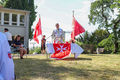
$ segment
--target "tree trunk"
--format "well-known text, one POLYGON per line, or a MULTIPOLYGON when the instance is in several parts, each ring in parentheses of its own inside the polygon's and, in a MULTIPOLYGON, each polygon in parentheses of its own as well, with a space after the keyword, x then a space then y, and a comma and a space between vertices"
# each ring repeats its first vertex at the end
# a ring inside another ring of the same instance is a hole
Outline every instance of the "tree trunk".
POLYGON ((114 53, 116 54, 117 53, 119 49, 117 48, 119 48, 118 39, 117 31, 116 24, 113 29, 114 37, 114 53))
POLYGON ((114 50, 115 55, 118 51, 119 49, 119 46, 117 40, 115 40, 114 45, 115 49, 114 50))
POLYGON ((115 39, 114 42, 114 46, 115 50, 114 48, 114 53, 117 53, 119 49, 118 36, 117 28, 118 30, 117 25, 119 24, 120 20, 119 18, 115 23, 113 27, 114 39, 115 39))

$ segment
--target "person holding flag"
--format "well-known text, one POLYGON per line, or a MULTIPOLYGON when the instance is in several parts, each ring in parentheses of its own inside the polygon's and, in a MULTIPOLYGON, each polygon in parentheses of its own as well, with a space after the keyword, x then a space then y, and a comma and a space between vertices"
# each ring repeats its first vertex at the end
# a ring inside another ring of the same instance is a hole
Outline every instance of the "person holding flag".
POLYGON ((9 44, 6 36, 4 36, 6 35, 0 32, 0 80, 14 80, 15 79, 14 72, 14 65, 13 60, 11 56, 11 53, 9 52, 11 52, 9 44))
POLYGON ((54 41, 54 43, 63 43, 64 37, 64 31, 60 28, 59 27, 59 23, 56 23, 56 31, 55 29, 52 33, 52 38, 54 41))

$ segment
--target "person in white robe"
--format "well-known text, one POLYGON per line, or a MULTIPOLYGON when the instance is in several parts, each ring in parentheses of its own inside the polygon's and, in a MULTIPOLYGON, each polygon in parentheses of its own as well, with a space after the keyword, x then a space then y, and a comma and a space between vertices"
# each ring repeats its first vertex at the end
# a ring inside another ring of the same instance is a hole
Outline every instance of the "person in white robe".
POLYGON ((59 24, 57 22, 56 26, 56 30, 53 30, 52 37, 52 38, 55 44, 56 43, 63 43, 64 41, 64 32, 60 27, 59 29, 59 24))
POLYGON ((0 80, 15 80, 14 69, 14 65, 12 57, 11 58, 11 53, 9 52, 11 52, 9 44, 6 36, 4 36, 6 35, 0 32, 0 80))

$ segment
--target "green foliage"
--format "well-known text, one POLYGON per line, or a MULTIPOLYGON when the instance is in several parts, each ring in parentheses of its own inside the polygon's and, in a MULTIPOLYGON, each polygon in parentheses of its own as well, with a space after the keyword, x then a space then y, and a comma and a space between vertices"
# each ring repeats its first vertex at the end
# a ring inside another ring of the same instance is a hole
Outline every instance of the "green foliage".
POLYGON ((34 53, 34 49, 30 49, 29 52, 29 54, 33 54, 34 53))
POLYGON ((114 7, 120 8, 120 0, 114 0, 114 2, 112 6, 110 7, 112 8, 116 8, 114 7))
POLYGON ((76 40, 80 42, 81 42, 85 44, 91 44, 91 38, 90 40, 91 35, 87 30, 83 35, 79 35, 81 36, 76 40))
POLYGON ((4 6, 6 1, 8 0, 0 0, 0 5, 3 5, 4 6))
POLYGON ((74 42, 80 46, 84 44, 83 43, 78 41, 74 42))
POLYGON ((114 39, 113 41, 114 37, 113 39, 114 35, 112 33, 108 38, 101 41, 98 45, 100 47, 105 47, 103 48, 107 51, 113 51, 114 49, 114 41, 113 43, 114 39))
POLYGON ((90 24, 97 25, 95 24, 99 25, 99 28, 103 28, 102 27, 106 29, 108 32, 111 31, 112 31, 112 32, 114 36, 113 38, 114 38, 115 51, 114 49, 115 54, 117 51, 118 53, 118 38, 119 38, 118 36, 120 33, 119 34, 120 28, 119 29, 120 23, 120 7, 119 9, 120 5, 120 0, 97 0, 91 3, 90 15, 89 16, 88 15, 90 24))
POLYGON ((34 52, 38 53, 39 55, 41 53, 41 49, 38 47, 36 48, 35 48, 34 52))
POLYGON ((88 31, 86 31, 83 35, 82 34, 78 40, 79 41, 85 44, 92 44, 96 45, 104 39, 108 37, 109 35, 109 34, 106 30, 100 29, 95 30, 93 33, 86 32, 88 31))
POLYGON ((36 48, 30 50, 29 53, 32 54, 35 52, 36 53, 41 54, 41 50, 40 47, 36 47, 36 48))
POLYGON ((108 37, 109 35, 109 34, 106 30, 100 29, 95 30, 92 34, 91 37, 91 38, 94 43, 94 44, 98 44, 100 42, 104 39, 108 37))
POLYGON ((112 23, 111 23, 113 19, 111 14, 115 12, 114 11, 111 7, 114 1, 112 0, 96 0, 95 2, 91 3, 90 15, 88 16, 89 18, 90 23, 95 24, 93 25, 98 24, 99 24, 99 27, 103 27, 107 29, 112 29, 109 27, 112 27, 112 23))
POLYGON ((96 46, 93 44, 83 44, 80 46, 84 49, 84 53, 87 54, 91 54, 95 53, 96 49, 96 46))
POLYGON ((94 53, 94 51, 96 51, 97 46, 98 48, 98 43, 102 41, 104 39, 108 38, 109 34, 107 31, 108 30, 98 29, 96 30, 92 33, 87 32, 87 31, 82 35, 80 35, 80 38, 78 38, 76 43, 81 46, 83 47, 81 48, 83 48, 85 53, 94 53))
POLYGON ((31 40, 33 31, 31 28, 31 25, 32 27, 34 20, 35 22, 36 16, 36 12, 35 11, 36 7, 34 5, 34 0, 1 0, 0 3, 2 5, 7 8, 17 9, 30 11, 30 15, 29 28, 29 37, 31 40))

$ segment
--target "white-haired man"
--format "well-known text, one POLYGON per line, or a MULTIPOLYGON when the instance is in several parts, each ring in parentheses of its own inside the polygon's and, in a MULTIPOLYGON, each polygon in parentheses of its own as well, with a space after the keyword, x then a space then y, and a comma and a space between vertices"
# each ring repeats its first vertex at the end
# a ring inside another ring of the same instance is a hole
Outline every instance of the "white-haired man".
POLYGON ((56 30, 54 30, 52 34, 52 38, 54 41, 54 43, 63 43, 64 37, 64 32, 60 27, 59 29, 59 25, 60 24, 56 23, 56 30))

